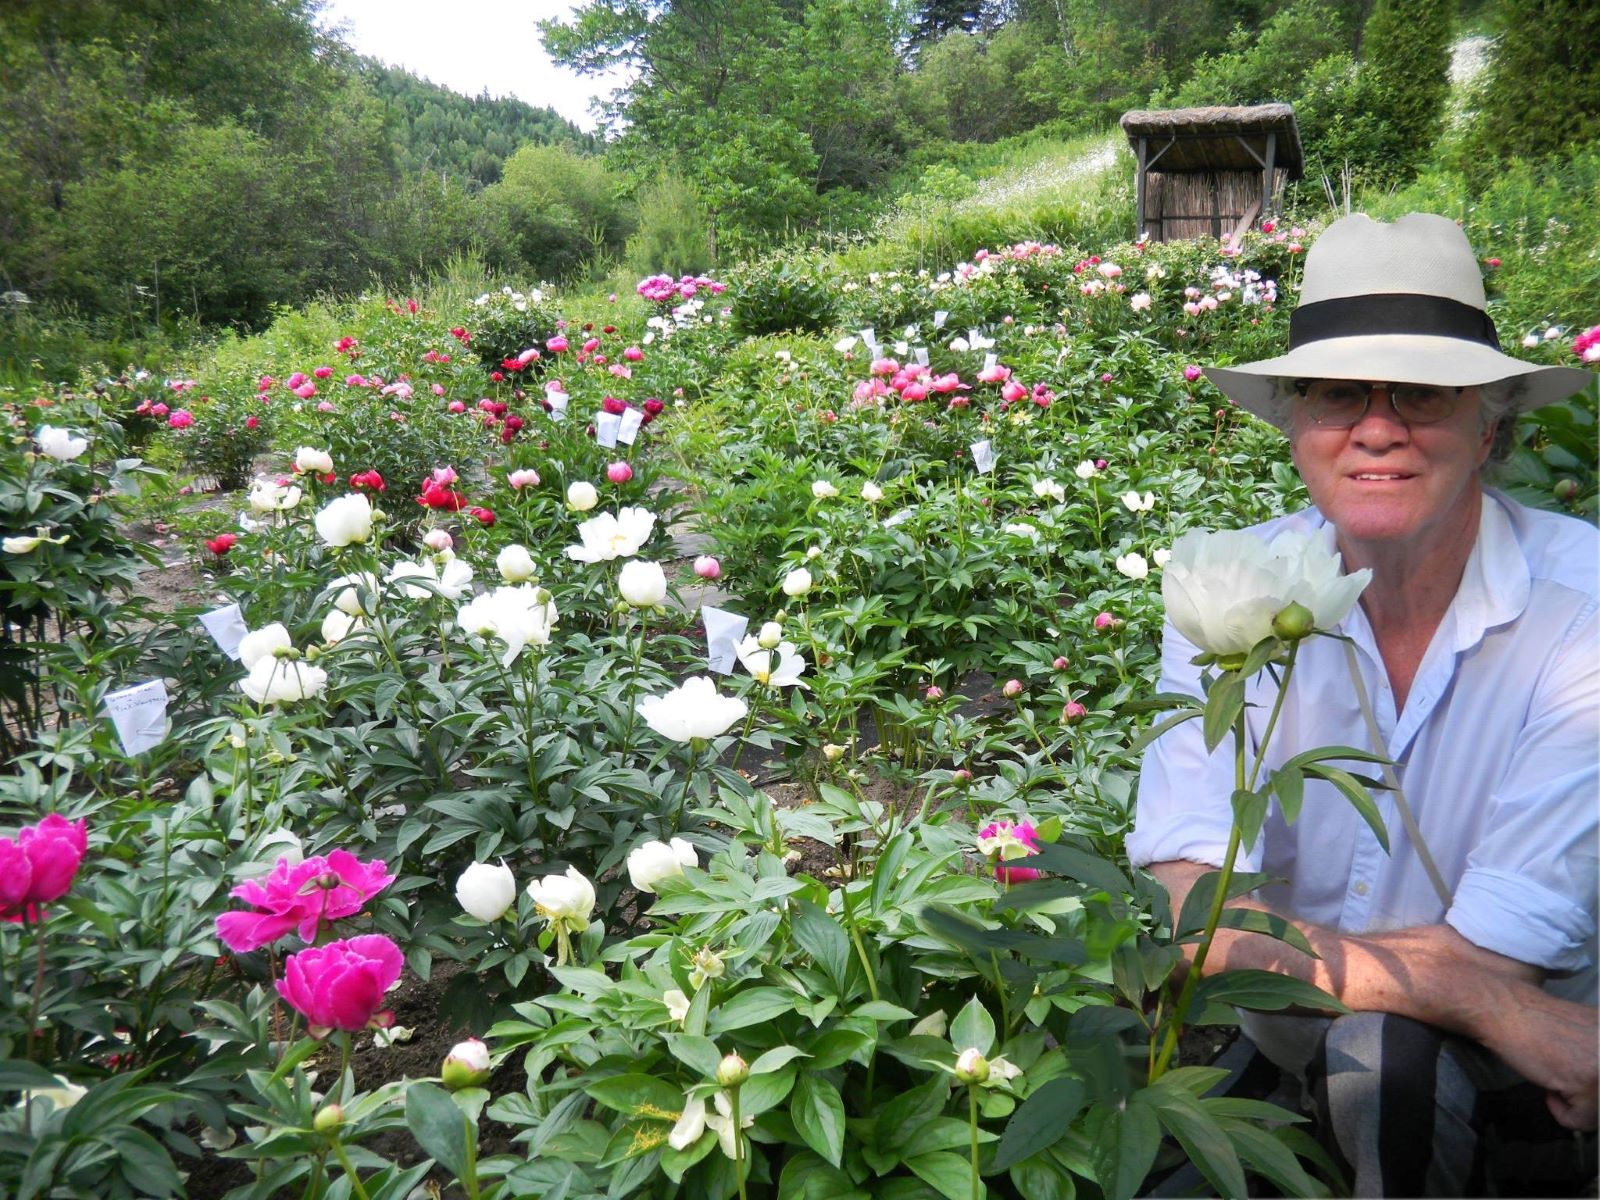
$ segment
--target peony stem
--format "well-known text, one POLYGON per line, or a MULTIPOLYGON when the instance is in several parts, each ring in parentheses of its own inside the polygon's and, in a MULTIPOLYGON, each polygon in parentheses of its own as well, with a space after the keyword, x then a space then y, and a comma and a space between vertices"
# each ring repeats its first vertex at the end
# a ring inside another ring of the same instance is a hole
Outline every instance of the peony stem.
POLYGON ((370 1200, 369 1196, 365 1189, 355 1168, 351 1162, 341 1142, 336 1134, 333 1139, 332 1144, 333 1152, 338 1159, 347 1177, 350 1181, 353 1192, 360 1200, 370 1200))
MULTIPOLYGON (((1225 904, 1242 835, 1237 817, 1233 822, 1222 868, 1204 931, 1172 1012, 1164 1044, 1150 1075, 1150 1082, 1154 1083, 1164 1073, 1172 1059, 1195 991, 1219 923, 1222 910, 1225 904)), ((1243 790, 1245 786, 1246 711, 1241 707, 1235 723, 1235 768, 1236 790, 1243 790)))
POLYGON ((635 718, 637 693, 646 632, 645 619, 641 610, 639 621, 639 634, 634 650, 628 690, 627 710, 622 751, 622 756, 625 760, 631 746, 631 736, 635 718))
POLYGON ((972 1200, 981 1200, 982 1187, 979 1169, 978 1114, 977 1084, 968 1083, 969 1106, 970 1156, 972 1179, 972 1200))
POLYGON ((739 1200, 746 1200, 746 1190, 744 1164, 744 1136, 742 1132, 740 1105, 740 1087, 736 1085, 729 1089, 733 1135, 735 1146, 734 1161, 739 1200))

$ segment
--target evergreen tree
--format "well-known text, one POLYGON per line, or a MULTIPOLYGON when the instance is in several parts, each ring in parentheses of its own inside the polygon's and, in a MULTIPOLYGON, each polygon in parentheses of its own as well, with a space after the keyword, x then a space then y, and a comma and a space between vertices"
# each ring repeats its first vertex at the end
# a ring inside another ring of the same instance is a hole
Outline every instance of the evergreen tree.
POLYGON ((1513 157, 1537 158, 1596 142, 1600 132, 1600 7, 1591 0, 1499 0, 1494 13, 1499 39, 1480 102, 1476 142, 1484 153, 1503 160, 1513 157))
POLYGON ((1441 128, 1445 102, 1448 95, 1453 0, 1380 0, 1365 27, 1362 41, 1361 66, 1383 130, 1381 144, 1373 148, 1374 163, 1407 174, 1430 152, 1441 128))

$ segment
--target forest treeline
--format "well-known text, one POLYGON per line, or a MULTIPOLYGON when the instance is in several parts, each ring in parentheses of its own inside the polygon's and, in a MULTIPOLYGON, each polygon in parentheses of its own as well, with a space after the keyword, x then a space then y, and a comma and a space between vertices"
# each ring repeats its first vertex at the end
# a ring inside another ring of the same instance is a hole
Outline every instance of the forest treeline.
POLYGON ((1498 38, 1454 152, 1476 164, 1562 152, 1594 139, 1600 103, 1600 7, 1581 0, 1477 0, 1463 14, 1453 0, 596 0, 540 27, 552 57, 582 72, 624 66, 632 80, 606 108, 604 137, 587 136, 553 112, 508 99, 463 97, 357 55, 318 26, 318 0, 13 0, 0 11, 0 323, 20 305, 101 333, 225 324, 250 328, 311 295, 430 274, 458 255, 525 278, 570 279, 624 264, 638 270, 698 270, 818 234, 863 229, 899 197, 952 186, 994 143, 1109 128, 1126 108, 1285 101, 1294 104, 1313 178, 1325 171, 1401 181, 1434 154, 1445 117, 1451 44, 1466 19, 1498 38))

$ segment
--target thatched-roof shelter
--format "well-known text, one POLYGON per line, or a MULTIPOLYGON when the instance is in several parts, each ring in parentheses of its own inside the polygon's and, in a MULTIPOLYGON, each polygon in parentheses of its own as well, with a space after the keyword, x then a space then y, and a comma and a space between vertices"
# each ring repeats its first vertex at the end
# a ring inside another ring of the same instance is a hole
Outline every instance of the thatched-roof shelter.
POLYGON ((1292 108, 1285 103, 1250 106, 1129 111, 1120 121, 1137 158, 1137 233, 1162 241, 1199 237, 1237 237, 1276 208, 1284 183, 1303 174, 1303 154, 1292 108))

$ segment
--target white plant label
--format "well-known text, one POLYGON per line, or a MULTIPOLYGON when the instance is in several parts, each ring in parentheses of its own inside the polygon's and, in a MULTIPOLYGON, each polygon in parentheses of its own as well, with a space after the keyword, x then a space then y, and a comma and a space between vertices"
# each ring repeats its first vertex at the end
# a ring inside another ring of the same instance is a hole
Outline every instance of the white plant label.
POLYGON ((545 392, 546 401, 551 405, 550 413, 551 419, 555 421, 564 420, 570 396, 563 390, 547 386, 545 392))
POLYGON ((929 366, 929 350, 925 347, 918 347, 913 350, 913 362, 918 365, 925 366, 929 366))
POLYGON ((876 356, 877 348, 877 341, 874 327, 865 327, 860 332, 860 336, 867 349, 872 355, 876 356))
POLYGON ((913 511, 909 509, 904 509, 885 519, 882 524, 884 528, 893 528, 903 523, 912 517, 913 511))
POLYGON ((643 417, 643 412, 630 406, 620 415, 618 428, 616 436, 617 440, 627 445, 632 446, 642 425, 643 417))
POLYGON ((224 654, 231 659, 239 660, 238 646, 248 631, 238 604, 234 603, 201 614, 199 620, 224 654))
POLYGON ((104 698, 105 711, 112 721, 124 752, 131 756, 156 747, 164 740, 168 694, 163 680, 154 680, 109 693, 104 698))
POLYGON ((970 448, 974 465, 977 471, 981 473, 989 473, 993 471, 995 466, 995 457, 990 440, 984 439, 972 444, 970 448))
POLYGON ((608 448, 616 448, 621 421, 620 414, 601 412, 595 418, 596 441, 600 446, 608 448))
POLYGON ((934 329, 943 330, 949 315, 948 311, 944 310, 939 310, 934 313, 933 320, 934 329))
POLYGON ((995 353, 986 353, 983 370, 991 370, 998 365, 998 359, 995 353))
POLYGON ((737 646, 747 634, 749 618, 712 606, 702 604, 701 613, 706 628, 707 644, 707 658, 709 669, 719 674, 729 674, 733 669, 737 656, 737 646))

